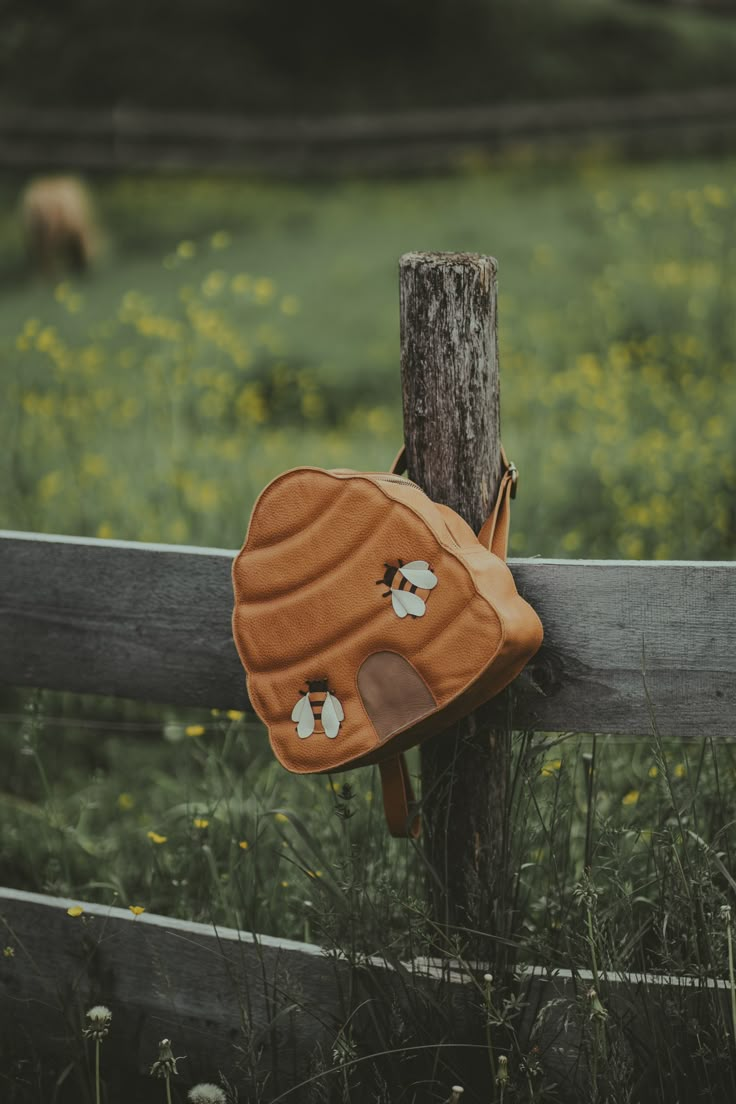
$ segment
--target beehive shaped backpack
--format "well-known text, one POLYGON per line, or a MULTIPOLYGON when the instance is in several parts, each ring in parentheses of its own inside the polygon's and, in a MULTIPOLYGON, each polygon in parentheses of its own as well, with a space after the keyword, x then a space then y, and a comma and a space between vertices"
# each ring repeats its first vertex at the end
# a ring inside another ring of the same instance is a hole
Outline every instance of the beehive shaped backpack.
POLYGON ((419 824, 403 752, 458 720, 501 691, 522 669, 542 643, 542 626, 534 610, 519 595, 505 561, 511 498, 517 470, 506 462, 496 506, 478 536, 455 511, 428 498, 417 485, 399 476, 404 461, 401 453, 392 472, 374 473, 306 467, 287 471, 266 486, 254 506, 245 542, 233 565, 234 596, 233 636, 248 677, 248 691, 254 709, 267 726, 274 754, 289 771, 322 774, 375 763, 380 764, 386 817, 393 836, 417 835, 419 824))

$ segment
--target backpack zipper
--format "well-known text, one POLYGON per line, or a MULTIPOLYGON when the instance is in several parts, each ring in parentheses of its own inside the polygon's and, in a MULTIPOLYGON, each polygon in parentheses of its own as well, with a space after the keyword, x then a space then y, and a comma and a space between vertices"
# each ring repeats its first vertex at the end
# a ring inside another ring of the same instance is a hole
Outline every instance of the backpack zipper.
POLYGON ((402 477, 382 476, 377 477, 377 481, 384 482, 397 483, 417 489, 424 493, 421 487, 415 483, 402 477))

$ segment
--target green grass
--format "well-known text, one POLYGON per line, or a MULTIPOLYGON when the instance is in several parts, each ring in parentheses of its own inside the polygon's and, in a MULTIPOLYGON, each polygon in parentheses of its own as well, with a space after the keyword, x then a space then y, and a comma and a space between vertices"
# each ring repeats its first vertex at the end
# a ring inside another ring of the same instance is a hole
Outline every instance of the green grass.
POLYGON ((420 248, 489 251, 499 258, 503 437, 523 479, 512 528, 512 554, 728 559, 734 547, 733 459, 736 262, 731 244, 734 204, 731 160, 632 166, 584 159, 566 166, 503 163, 444 179, 301 186, 233 180, 123 180, 98 187, 99 207, 110 241, 108 254, 88 280, 52 290, 23 277, 18 226, 9 215, 0 225, 6 256, 0 318, 0 363, 6 402, 0 421, 8 462, 0 475, 0 522, 9 527, 236 547, 240 543, 254 494, 277 472, 294 465, 385 467, 400 441, 397 259, 403 251, 420 248))
MULTIPOLYGON (((25 273, 17 222, 4 215, 0 358, 4 396, 0 425, 7 460, 0 471, 0 522, 4 527, 237 547, 255 494, 269 478, 295 463, 381 468, 390 462, 400 438, 397 258, 409 248, 487 251, 499 257, 503 437, 523 477, 511 532, 515 555, 733 557, 736 324, 733 160, 636 166, 589 158, 563 165, 538 165, 523 156, 445 178, 303 186, 230 180, 120 180, 98 185, 96 197, 109 240, 108 252, 88 279, 45 286, 25 273)), ((293 779, 273 761, 260 727, 242 717, 93 702, 65 695, 5 695, 0 730, 1 883, 321 942, 348 955, 466 952, 462 933, 450 943, 424 912, 420 856, 385 835, 375 773, 293 779)), ((728 971, 727 930, 720 909, 729 903, 735 816, 733 748, 699 735, 691 742, 518 735, 515 740, 510 873, 515 907, 504 919, 502 956, 507 963, 659 971, 721 977, 728 971)), ((627 1100, 622 1085, 635 1084, 638 1098, 685 1099, 694 1078, 717 1100, 732 1099, 735 1042, 729 1019, 706 993, 695 1012, 676 1006, 652 1050, 628 1059, 617 1046, 641 994, 628 994, 621 1009, 602 985, 603 1018, 582 991, 574 1009, 597 1074, 580 1099, 627 1100)), ((514 1048, 516 982, 504 975, 492 1014, 493 1052, 508 1053, 518 1100, 555 1099, 547 1066, 528 1081, 529 1056, 514 1048)), ((406 1044, 436 1041, 436 1010, 405 1033, 406 1044)), ((486 1071, 477 1091, 490 1094, 486 1071)))
MULTIPOLYGON (((372 1029, 356 1023, 345 1038, 345 1090, 349 1101, 369 1100, 374 1078, 388 1080, 398 1101, 418 1100, 415 1085, 464 1083, 473 1099, 502 1099, 488 1076, 488 1055, 506 1055, 517 1100, 559 1101, 560 1042, 551 1026, 563 1016, 578 1026, 583 1065, 575 1080, 579 1100, 674 1100, 696 1080, 709 1085, 712 1101, 731 1099, 736 1041, 726 1004, 705 988, 685 1000, 673 993, 664 1011, 656 992, 608 980, 617 971, 648 971, 706 979, 728 977, 728 926, 723 909, 730 904, 736 817, 734 748, 728 743, 565 737, 518 735, 514 737, 507 865, 510 907, 496 930, 485 935, 483 961, 496 978, 492 991, 453 1011, 440 997, 422 998, 422 984, 406 978, 408 1006, 399 1013, 390 992, 375 991, 372 1029), (531 1036, 520 1031, 523 1009, 516 972, 528 965, 592 970, 598 980, 595 1006, 586 983, 541 1014, 531 1036), (452 1055, 452 1039, 477 1046, 477 1052, 452 1055), (370 1064, 352 1067, 350 1057, 367 1056, 370 1064)), ((47 694, 25 703, 0 726, 0 748, 5 770, 0 802, 3 836, 2 881, 34 890, 314 941, 361 970, 367 953, 390 962, 449 955, 471 974, 478 933, 442 929, 427 912, 422 889, 423 866, 413 846, 386 838, 375 773, 367 770, 340 777, 291 779, 272 761, 260 729, 243 717, 223 714, 167 715, 47 694)), ((324 1059, 325 1093, 334 1079, 334 1062, 324 1059)), ((5 931, 5 947, 19 949, 14 931, 5 931)))

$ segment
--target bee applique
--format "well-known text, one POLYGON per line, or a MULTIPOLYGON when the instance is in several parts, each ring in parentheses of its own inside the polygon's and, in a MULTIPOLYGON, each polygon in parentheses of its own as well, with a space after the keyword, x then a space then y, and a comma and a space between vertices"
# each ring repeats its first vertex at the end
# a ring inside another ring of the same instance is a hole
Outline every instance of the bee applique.
POLYGON ((400 558, 397 565, 385 564, 386 570, 383 577, 376 581, 376 585, 385 585, 388 589, 382 596, 391 597, 393 609, 397 616, 402 619, 409 615, 417 618, 424 615, 426 608, 426 600, 417 593, 418 590, 430 591, 437 586, 438 580, 426 561, 415 561, 405 564, 400 558))
POLYGON ((300 697, 291 714, 291 718, 297 725, 297 735, 303 739, 309 737, 315 730, 318 722, 323 732, 328 738, 333 739, 337 736, 340 724, 344 719, 344 711, 337 697, 329 691, 327 680, 307 680, 308 691, 300 697))

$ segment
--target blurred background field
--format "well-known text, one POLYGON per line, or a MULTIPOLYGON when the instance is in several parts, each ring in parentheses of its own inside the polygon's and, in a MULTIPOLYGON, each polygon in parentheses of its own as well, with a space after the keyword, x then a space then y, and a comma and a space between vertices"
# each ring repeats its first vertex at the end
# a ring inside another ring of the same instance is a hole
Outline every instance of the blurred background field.
POLYGON ((227 547, 239 546, 255 494, 278 471, 299 464, 385 468, 402 437, 399 395, 397 259, 412 247, 492 252, 499 260, 503 430, 506 447, 523 473, 512 533, 512 555, 660 558, 730 558, 734 540, 735 277, 733 160, 696 160, 640 165, 584 157, 565 165, 508 162, 445 178, 302 185, 227 179, 135 178, 100 182, 95 193, 110 243, 93 276, 47 285, 25 277, 12 186, 5 187, 3 295, 0 304, 5 403, 0 417, 7 461, 2 470, 1 523, 8 528, 227 547))

